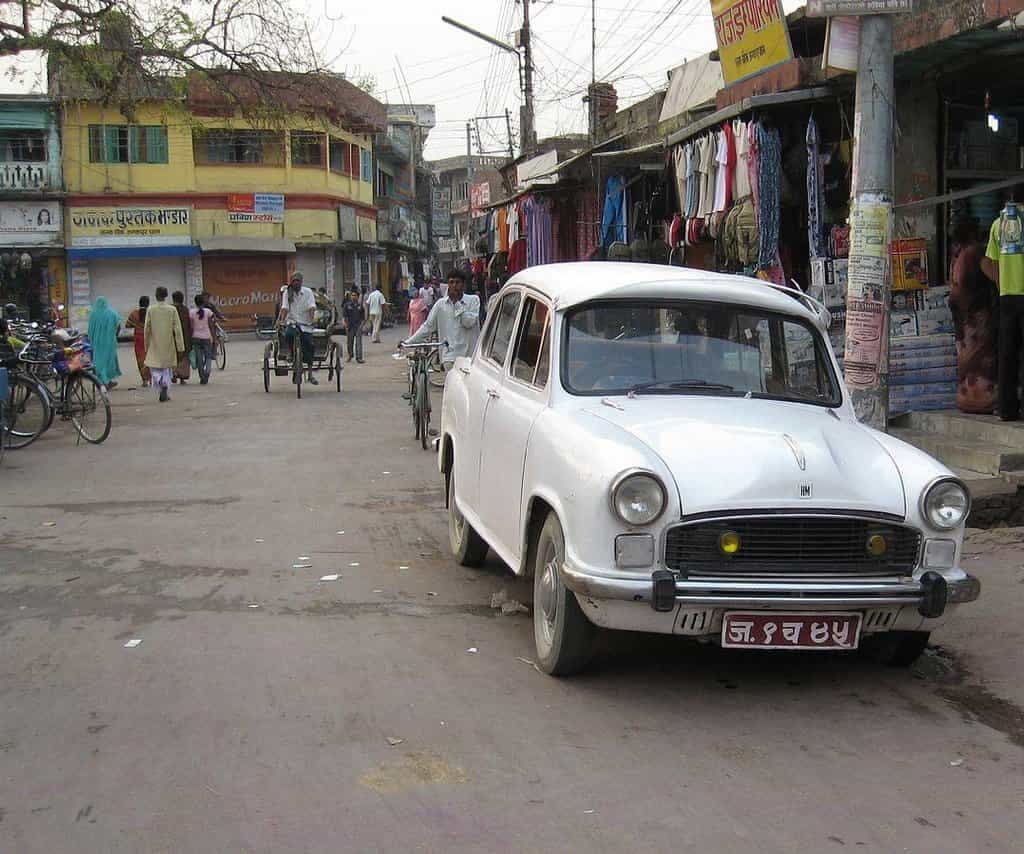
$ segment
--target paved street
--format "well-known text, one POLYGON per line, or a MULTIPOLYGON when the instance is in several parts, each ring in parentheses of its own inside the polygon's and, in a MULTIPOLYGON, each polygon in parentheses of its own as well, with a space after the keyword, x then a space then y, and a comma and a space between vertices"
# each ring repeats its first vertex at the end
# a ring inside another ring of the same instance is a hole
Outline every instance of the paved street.
POLYGON ((259 342, 232 340, 228 367, 207 386, 174 387, 172 403, 160 405, 150 390, 133 390, 134 358, 122 347, 123 386, 113 392, 114 432, 102 447, 80 446, 60 423, 34 447, 8 455, 0 474, 0 852, 656 851, 689 852, 1000 852, 1018 850, 1024 829, 1024 629, 1024 529, 982 532, 972 539, 970 566, 984 581, 982 601, 932 638, 939 645, 912 671, 886 670, 855 657, 729 653, 662 638, 616 638, 587 676, 559 682, 534 670, 531 618, 492 612, 489 599, 498 590, 529 603, 530 589, 493 561, 482 571, 462 570, 449 558, 445 512, 433 458, 414 444, 391 330, 384 345, 369 345, 369 364, 348 366, 341 396, 325 380, 297 402, 288 378, 274 378, 270 396, 263 392, 259 342))

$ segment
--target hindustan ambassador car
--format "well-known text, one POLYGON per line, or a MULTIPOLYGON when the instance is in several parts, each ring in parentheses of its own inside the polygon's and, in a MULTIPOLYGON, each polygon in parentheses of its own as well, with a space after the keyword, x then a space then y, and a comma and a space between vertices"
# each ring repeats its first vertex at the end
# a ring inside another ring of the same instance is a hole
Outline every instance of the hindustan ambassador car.
POLYGON ((515 573, 534 577, 534 630, 538 663, 548 674, 570 675, 588 664, 595 628, 680 634, 730 647, 778 650, 851 650, 865 645, 888 663, 909 664, 924 650, 929 634, 960 604, 977 599, 980 584, 958 565, 969 499, 965 486, 933 457, 857 421, 826 335, 827 312, 807 297, 751 279, 645 264, 588 262, 534 267, 515 276, 491 303, 485 328, 471 357, 459 359, 446 381, 438 446, 440 469, 446 481, 451 547, 462 565, 479 565, 491 548, 515 573))

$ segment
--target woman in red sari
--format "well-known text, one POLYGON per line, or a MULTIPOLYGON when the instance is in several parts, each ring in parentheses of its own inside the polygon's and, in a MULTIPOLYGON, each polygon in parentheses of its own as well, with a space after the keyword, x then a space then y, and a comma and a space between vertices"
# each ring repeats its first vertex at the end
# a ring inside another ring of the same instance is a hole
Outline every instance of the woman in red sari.
POLYGON ((150 301, 149 297, 144 295, 139 298, 139 307, 131 312, 126 321, 126 326, 133 330, 134 340, 134 350, 140 375, 144 384, 148 384, 150 380, 150 369, 145 365, 146 349, 144 336, 145 318, 150 301))

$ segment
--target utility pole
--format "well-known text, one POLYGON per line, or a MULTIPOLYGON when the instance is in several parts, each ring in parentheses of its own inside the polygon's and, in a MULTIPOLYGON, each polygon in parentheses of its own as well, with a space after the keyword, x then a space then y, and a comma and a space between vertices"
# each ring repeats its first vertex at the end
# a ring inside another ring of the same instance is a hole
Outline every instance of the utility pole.
POLYGON ((534 103, 533 94, 533 70, 531 36, 529 15, 530 9, 530 0, 523 0, 523 24, 521 35, 524 57, 524 102, 521 115, 521 154, 531 154, 535 148, 536 144, 534 103))
POLYGON ((594 96, 594 84, 596 84, 596 0, 591 0, 591 42, 592 74, 591 85, 588 100, 588 106, 589 116, 588 125, 591 146, 596 142, 596 133, 597 119, 596 106, 594 96))
POLYGON ((505 113, 509 155, 510 160, 515 159, 510 110, 506 108, 505 113))
POLYGON ((891 15, 868 15, 860 18, 859 62, 857 71, 854 132, 855 142, 850 224, 851 228, 844 373, 858 419, 880 430, 886 430, 889 401, 889 313, 891 305, 891 279, 890 246, 893 223, 893 172, 894 48, 893 19, 891 15))

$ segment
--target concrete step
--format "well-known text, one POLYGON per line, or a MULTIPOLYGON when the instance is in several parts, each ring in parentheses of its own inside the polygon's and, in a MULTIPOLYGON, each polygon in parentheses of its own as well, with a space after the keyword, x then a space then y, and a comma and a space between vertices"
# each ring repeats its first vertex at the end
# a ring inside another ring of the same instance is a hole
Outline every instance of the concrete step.
POLYGON ((938 459, 950 468, 959 468, 990 475, 998 475, 1002 472, 1024 468, 1024 447, 1014 447, 901 427, 889 429, 890 434, 915 446, 938 459))
POLYGON ((974 501, 1003 496, 1015 496, 1020 482, 1016 476, 1021 472, 1004 472, 999 475, 993 475, 954 467, 952 470, 967 486, 974 501))
POLYGON ((956 439, 960 439, 1024 450, 1024 421, 1012 422, 1003 422, 997 416, 987 415, 969 415, 953 410, 938 410, 934 411, 908 413, 897 417, 892 422, 896 426, 927 433, 933 433, 956 439))

